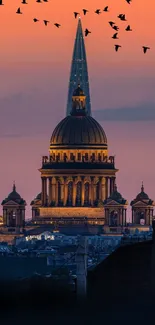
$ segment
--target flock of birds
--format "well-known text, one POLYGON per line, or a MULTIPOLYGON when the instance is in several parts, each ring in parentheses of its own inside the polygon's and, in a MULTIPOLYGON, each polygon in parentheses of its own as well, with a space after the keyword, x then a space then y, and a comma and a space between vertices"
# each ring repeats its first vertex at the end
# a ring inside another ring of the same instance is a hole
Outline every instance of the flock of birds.
MULTIPOLYGON (((109 25, 110 25, 112 29, 116 31, 113 35, 112 38, 114 39, 118 39, 118 35, 119 27, 113 21, 109 21, 109 25)), ((93 12, 98 15, 99 15, 103 12, 109 12, 109 6, 105 6, 103 10, 99 9, 97 9, 93 12)), ((122 21, 127 21, 126 16, 125 14, 120 14, 116 17, 118 18, 122 21)), ((142 46, 142 47, 144 54, 151 48, 147 46, 142 46)), ((87 37, 91 32, 87 27, 84 32, 85 32, 85 37, 87 37)), ((115 44, 114 46, 116 53, 118 50, 118 49, 122 47, 121 45, 117 44, 115 44)), ((36 0, 36 4, 37 3, 49 2, 49 0, 36 0)), ((76 18, 81 14, 78 12, 73 12, 73 14, 76 20, 76 18)), ((132 31, 132 30, 129 24, 125 29, 127 32, 132 31)), ((19 7, 16 12, 16 14, 23 14, 20 7, 19 7)), ((83 13, 83 15, 86 15, 89 11, 86 9, 82 9, 83 13)), ((46 27, 47 26, 49 22, 48 20, 42 20, 46 27)), ((57 23, 54 23, 54 24, 57 28, 61 27, 61 24, 57 23)), ((22 0, 21 3, 22 4, 28 4, 27 0, 22 0)), ((39 22, 39 19, 35 18, 32 20, 36 23, 39 22)), ((4 5, 4 0, 0 0, 0 5, 4 5)), ((124 0, 129 4, 131 4, 132 0, 124 0)))

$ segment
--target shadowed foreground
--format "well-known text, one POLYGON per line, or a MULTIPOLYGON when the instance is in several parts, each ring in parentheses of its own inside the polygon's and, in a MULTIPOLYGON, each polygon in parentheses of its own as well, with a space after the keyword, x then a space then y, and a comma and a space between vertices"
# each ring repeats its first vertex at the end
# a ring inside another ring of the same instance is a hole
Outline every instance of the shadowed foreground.
POLYGON ((154 254, 152 241, 140 243, 130 246, 122 247, 113 253, 93 271, 89 272, 88 277, 88 291, 87 300, 83 302, 76 299, 75 291, 63 282, 55 284, 48 279, 40 281, 36 280, 31 281, 31 285, 23 284, 23 288, 21 291, 21 286, 17 286, 16 294, 12 284, 8 285, 9 292, 9 296, 5 288, 5 300, 4 297, 4 286, 1 285, 1 318, 0 324, 17 324, 27 324, 42 324, 46 322, 55 322, 55 324, 70 323, 78 324, 79 323, 95 323, 113 324, 122 320, 127 324, 144 324, 152 322, 154 318, 155 303, 154 286, 154 282, 151 278, 151 274, 155 274, 154 269, 154 254))

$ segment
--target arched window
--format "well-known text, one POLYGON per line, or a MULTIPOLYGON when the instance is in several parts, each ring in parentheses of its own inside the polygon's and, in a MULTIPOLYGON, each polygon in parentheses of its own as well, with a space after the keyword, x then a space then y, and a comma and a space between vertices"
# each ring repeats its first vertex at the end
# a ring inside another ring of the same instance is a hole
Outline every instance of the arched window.
POLYGON ((68 185, 68 195, 67 204, 68 206, 72 206, 73 196, 73 182, 69 182, 68 185))
POLYGON ((110 226, 117 226, 118 224, 118 212, 114 210, 110 213, 110 226))
POLYGON ((82 186, 81 182, 78 182, 77 184, 76 199, 76 204, 77 206, 81 206, 82 192, 82 186))
POLYGON ((85 205, 89 205, 89 183, 87 183, 89 182, 85 183, 84 190, 84 203, 85 205))
POLYGON ((96 200, 99 200, 100 196, 100 190, 99 181, 96 186, 96 200))

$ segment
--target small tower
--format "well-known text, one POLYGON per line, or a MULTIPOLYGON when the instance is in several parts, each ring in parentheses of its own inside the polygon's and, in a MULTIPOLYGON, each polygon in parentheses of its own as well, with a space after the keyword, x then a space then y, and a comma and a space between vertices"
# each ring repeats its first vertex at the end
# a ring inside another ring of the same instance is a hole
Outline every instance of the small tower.
POLYGON ((105 225, 107 225, 111 227, 124 226, 126 226, 126 212, 128 203, 126 199, 123 198, 121 194, 117 191, 117 187, 115 183, 114 188, 114 190, 111 196, 106 199, 103 204, 104 204, 105 214, 105 225))
POLYGON ((8 197, 3 200, 1 204, 3 207, 3 226, 8 228, 8 231, 13 232, 20 232, 20 228, 22 228, 23 229, 25 225, 25 213, 26 201, 17 193, 15 183, 13 183, 13 188, 12 192, 8 195, 8 197))
POLYGON ((39 208, 41 207, 42 203, 41 199, 42 193, 39 193, 30 204, 32 208, 32 221, 36 221, 37 217, 39 217, 40 213, 40 209, 39 208))
POLYGON ((134 200, 132 200, 130 204, 132 208, 132 223, 138 225, 148 225, 146 226, 152 225, 152 221, 154 206, 155 205, 154 201, 150 199, 148 195, 144 192, 144 186, 142 181, 141 191, 136 197, 134 200))

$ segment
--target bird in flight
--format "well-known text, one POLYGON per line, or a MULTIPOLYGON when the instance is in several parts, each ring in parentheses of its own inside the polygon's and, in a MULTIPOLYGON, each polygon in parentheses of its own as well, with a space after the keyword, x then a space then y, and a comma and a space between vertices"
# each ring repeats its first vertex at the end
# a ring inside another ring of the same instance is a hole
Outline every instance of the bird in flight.
POLYGON ((85 14, 89 11, 87 9, 83 9, 84 16, 85 15, 87 15, 85 14))
POLYGON ((132 0, 126 0, 127 3, 130 4, 132 0))
POLYGON ((119 30, 119 27, 115 25, 111 27, 113 28, 113 29, 117 31, 119 30))
POLYGON ((85 32, 85 37, 87 37, 89 33, 91 33, 91 31, 89 31, 86 27, 85 32))
POLYGON ((22 0, 22 2, 20 3, 25 4, 29 4, 25 1, 27 0, 22 0))
POLYGON ((118 49, 122 46, 121 45, 116 44, 115 46, 115 50, 117 53, 118 49))
POLYGON ((109 21, 110 26, 111 26, 112 28, 115 23, 111 21, 109 21))
POLYGON ((119 34, 117 33, 116 33, 111 37, 114 39, 118 39, 117 35, 119 34))
POLYGON ((34 22, 38 22, 39 20, 36 18, 33 19, 34 22))
POLYGON ((106 6, 103 10, 103 11, 108 12, 109 10, 108 11, 108 6, 106 6))
POLYGON ((150 47, 144 46, 142 47, 143 49, 144 55, 147 51, 148 49, 149 51, 150 47))
POLYGON ((131 27, 129 26, 131 25, 128 25, 125 30, 128 31, 132 31, 131 27))
POLYGON ((99 15, 100 13, 101 15, 101 10, 99 9, 98 9, 94 12, 99 15))
POLYGON ((59 23, 56 23, 54 24, 58 29, 61 25, 59 23))
POLYGON ((74 12, 74 14, 75 20, 79 14, 78 12, 74 12))
POLYGON ((20 7, 19 7, 16 12, 18 14, 22 14, 21 9, 20 11, 20 7))
POLYGON ((119 14, 118 17, 120 20, 125 21, 126 21, 125 14, 119 14))
POLYGON ((3 0, 0 0, 0 5, 4 5, 3 0))
POLYGON ((43 20, 43 21, 45 25, 46 27, 49 22, 48 20, 43 20))
POLYGON ((37 3, 42 3, 42 1, 40 0, 36 0, 37 3))

